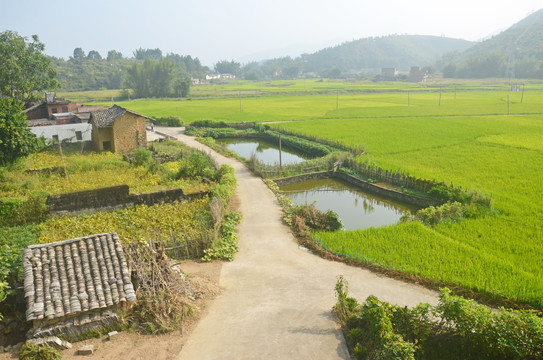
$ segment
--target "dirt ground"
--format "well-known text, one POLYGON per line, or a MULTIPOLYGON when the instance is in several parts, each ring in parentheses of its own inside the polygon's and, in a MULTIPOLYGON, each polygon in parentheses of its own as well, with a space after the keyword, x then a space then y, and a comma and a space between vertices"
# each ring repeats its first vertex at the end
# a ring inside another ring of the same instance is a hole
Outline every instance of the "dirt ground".
MULTIPOLYGON (((106 337, 98 339, 90 339, 72 344, 72 349, 62 351, 62 359, 81 359, 85 357, 75 354, 82 345, 93 344, 96 352, 92 355, 92 359, 129 359, 134 360, 143 359, 147 360, 154 359, 160 360, 175 359, 199 320, 207 313, 209 303, 223 291, 219 286, 219 277, 223 262, 218 261, 207 263, 201 263, 194 261, 186 261, 182 263, 181 268, 189 280, 191 286, 202 295, 192 304, 197 310, 193 316, 186 319, 181 330, 172 333, 160 335, 143 335, 127 332, 122 332, 110 342, 106 337)), ((18 359, 18 352, 0 354, 0 360, 18 359)))

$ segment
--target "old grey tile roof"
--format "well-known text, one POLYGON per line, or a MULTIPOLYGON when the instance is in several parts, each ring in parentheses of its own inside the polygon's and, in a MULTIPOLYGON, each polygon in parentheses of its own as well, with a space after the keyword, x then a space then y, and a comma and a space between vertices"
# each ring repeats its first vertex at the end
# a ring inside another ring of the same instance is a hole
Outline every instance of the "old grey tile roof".
POLYGON ((104 128, 111 125, 116 119, 123 115, 127 112, 152 120, 153 119, 146 116, 132 111, 124 108, 117 105, 113 105, 112 107, 102 110, 92 111, 89 122, 93 124, 99 128, 104 128))
POLYGON ((121 243, 116 233, 105 233, 47 244, 32 245, 23 250, 24 284, 24 291, 27 304, 26 316, 27 320, 53 319, 65 316, 96 309, 109 307, 122 302, 132 302, 136 300, 135 292, 130 278, 130 274, 121 243))

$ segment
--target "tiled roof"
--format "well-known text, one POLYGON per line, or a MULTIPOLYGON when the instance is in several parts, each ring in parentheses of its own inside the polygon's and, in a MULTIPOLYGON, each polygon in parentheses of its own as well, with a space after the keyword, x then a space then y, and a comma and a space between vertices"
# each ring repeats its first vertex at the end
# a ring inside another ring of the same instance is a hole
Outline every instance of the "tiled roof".
POLYGON ((113 105, 113 106, 104 110, 92 111, 89 122, 93 124, 99 128, 104 128, 110 125, 118 118, 128 112, 133 114, 139 116, 152 120, 152 118, 146 116, 130 110, 124 108, 117 105, 113 105))
POLYGON ((111 107, 104 110, 100 110, 91 112, 90 122, 99 128, 104 128, 110 125, 119 117, 125 114, 127 110, 117 105, 111 107))
POLYGON ((132 302, 136 300, 135 292, 130 278, 130 274, 121 243, 116 233, 105 233, 69 240, 47 244, 28 246, 23 252, 24 280, 24 291, 27 304, 26 320, 52 319, 96 309, 109 307, 122 302, 132 302))

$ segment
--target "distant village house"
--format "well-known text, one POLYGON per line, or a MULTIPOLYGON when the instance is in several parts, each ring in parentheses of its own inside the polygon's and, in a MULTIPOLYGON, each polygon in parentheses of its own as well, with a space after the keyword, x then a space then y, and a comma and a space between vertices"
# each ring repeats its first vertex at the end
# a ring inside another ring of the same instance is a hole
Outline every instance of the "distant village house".
POLYGON ((418 66, 412 66, 407 80, 410 82, 425 82, 428 77, 428 73, 420 67, 418 66))
POLYGON ((89 121, 92 127, 92 140, 94 147, 97 151, 110 151, 118 153, 127 153, 139 147, 146 147, 147 143, 146 128, 146 120, 154 120, 148 117, 126 109, 117 105, 115 105, 104 110, 100 110, 91 112, 89 121))
POLYGON ((208 80, 213 80, 226 79, 230 80, 231 79, 235 79, 236 77, 235 75, 231 74, 206 74, 205 79, 208 80))

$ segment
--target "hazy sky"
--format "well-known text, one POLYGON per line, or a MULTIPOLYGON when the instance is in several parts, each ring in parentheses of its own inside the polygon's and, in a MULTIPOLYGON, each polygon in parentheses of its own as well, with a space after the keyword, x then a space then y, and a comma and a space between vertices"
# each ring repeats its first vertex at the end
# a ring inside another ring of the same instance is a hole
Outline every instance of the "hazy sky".
POLYGON ((90 1, 68 0, 0 0, 0 31, 11 30, 28 37, 36 33, 46 47, 47 54, 67 59, 76 47, 81 47, 86 53, 96 49, 104 58, 111 49, 122 52, 124 56, 131 56, 136 48, 159 48, 165 53, 171 52, 200 58, 203 64, 210 66, 220 60, 235 60, 243 62, 288 55, 293 56, 364 37, 403 34, 439 35, 470 40, 478 40, 500 32, 543 6, 542 0, 497 1, 493 0, 456 0, 452 1, 424 0, 230 0, 94 0, 90 1))

